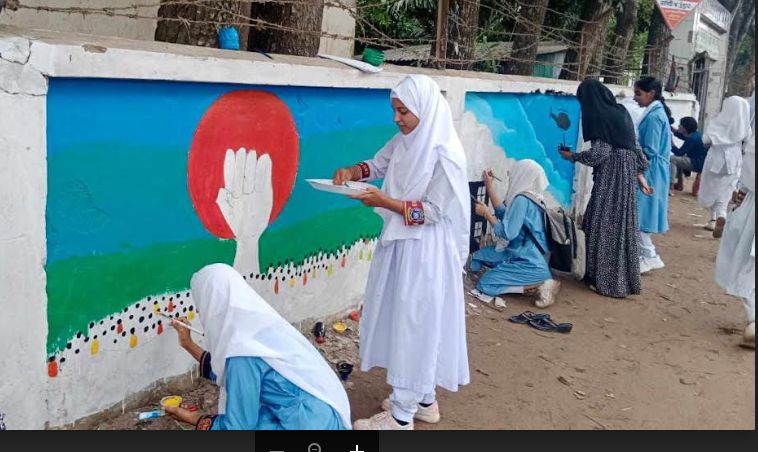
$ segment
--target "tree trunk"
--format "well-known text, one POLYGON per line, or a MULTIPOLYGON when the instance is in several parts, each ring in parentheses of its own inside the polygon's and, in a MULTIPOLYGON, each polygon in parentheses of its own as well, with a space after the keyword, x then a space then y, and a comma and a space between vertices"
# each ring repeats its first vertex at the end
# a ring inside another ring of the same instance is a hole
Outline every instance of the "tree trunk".
POLYGON ((728 95, 736 95, 744 97, 749 97, 755 88, 755 47, 754 32, 746 35, 746 40, 747 48, 743 48, 741 52, 737 55, 732 72, 730 73, 728 95))
POLYGON ((213 1, 199 2, 190 5, 178 4, 174 1, 161 0, 161 3, 167 3, 160 6, 158 12, 158 22, 155 34, 155 40, 173 43, 211 47, 218 47, 217 29, 223 24, 240 23, 244 4, 238 1, 213 1))
MULTIPOLYGON (((726 59, 725 74, 727 78, 729 82, 734 71, 735 61, 741 45, 748 33, 750 29, 755 27, 755 4, 753 0, 743 0, 735 5, 731 11, 733 16, 729 32, 729 45, 726 59)), ((725 94, 729 89, 729 83, 725 83, 724 90, 725 94)))
POLYGON ((522 4, 519 13, 514 31, 514 36, 512 42, 511 58, 504 65, 504 73, 508 74, 525 75, 532 75, 535 63, 538 53, 538 49, 542 27, 544 21, 549 0, 534 0, 527 4, 522 4))
POLYGON ((469 70, 472 66, 474 62, 476 54, 475 48, 480 6, 479 0, 450 0, 448 20, 448 31, 446 65, 449 68, 464 70, 469 70))
POLYGON ((303 56, 316 56, 319 50, 324 4, 324 0, 302 0, 298 2, 279 3, 275 1, 262 0, 253 2, 251 8, 252 27, 249 36, 249 50, 262 50, 267 52, 303 56))
POLYGON ((613 9, 609 5, 607 0, 587 0, 584 4, 580 21, 577 26, 577 30, 573 33, 571 46, 567 52, 560 78, 574 80, 581 80, 590 75, 599 75, 600 71, 599 62, 602 57, 605 31, 613 9))
POLYGON ((669 45, 673 37, 659 10, 656 6, 653 10, 646 47, 643 59, 642 75, 649 75, 657 78, 663 82, 666 80, 666 73, 670 63, 668 56, 669 54, 669 45))
POLYGON ((632 40, 637 24, 638 0, 623 0, 621 7, 616 16, 616 25, 608 55, 606 55, 602 74, 606 83, 614 84, 618 84, 622 81, 624 70, 626 69, 627 57, 632 40))

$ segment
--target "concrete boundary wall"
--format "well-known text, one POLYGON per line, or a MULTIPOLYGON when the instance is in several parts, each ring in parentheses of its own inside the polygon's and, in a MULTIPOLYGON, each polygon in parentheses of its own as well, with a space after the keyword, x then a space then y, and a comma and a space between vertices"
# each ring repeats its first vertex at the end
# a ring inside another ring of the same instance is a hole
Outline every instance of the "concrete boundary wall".
MULTIPOLYGON (((177 310, 191 306, 191 297, 183 291, 148 292, 155 298, 138 296, 118 309, 89 315, 90 328, 67 326, 66 312, 81 323, 81 313, 51 305, 54 287, 65 283, 66 273, 53 273, 53 263, 68 245, 63 238, 51 237, 67 211, 56 188, 69 155, 61 143, 91 133, 74 119, 92 109, 93 120, 97 124, 98 105, 123 90, 124 102, 145 87, 187 100, 189 106, 213 83, 213 97, 240 90, 242 85, 269 88, 292 110, 301 146, 315 146, 317 135, 308 143, 303 123, 313 115, 293 107, 298 100, 317 106, 323 101, 325 112, 339 116, 340 108, 355 108, 355 115, 377 121, 375 141, 392 128, 386 93, 409 72, 432 75, 446 95, 469 158, 469 179, 474 183, 485 166, 506 175, 510 162, 523 158, 545 158, 554 189, 551 201, 582 211, 591 190, 591 173, 584 168, 568 169, 555 159, 555 144, 565 138, 574 149, 582 149, 575 82, 468 72, 440 71, 388 66, 379 74, 368 74, 328 60, 273 55, 273 60, 259 54, 80 35, 70 35, 0 26, 0 313, 0 343, 5 351, 0 358, 0 410, 9 429, 34 429, 64 425, 106 409, 163 380, 190 372, 194 363, 177 347, 172 332, 145 326, 145 333, 123 331, 123 347, 112 334, 123 330, 120 321, 150 303, 150 310, 177 310), (102 337, 97 338, 98 320, 103 327, 102 337)), ((330 317, 359 305, 377 232, 369 217, 359 239, 348 238, 322 271, 315 251, 267 272, 255 259, 249 282, 266 297, 283 297, 276 308, 294 323, 330 317), (282 288, 259 287, 272 271, 282 278, 282 288)), ((676 117, 697 116, 697 104, 690 94, 667 99, 676 117)), ((296 183, 290 202, 310 195, 296 183)), ((629 88, 611 87, 615 93, 631 95, 629 88)), ((350 130, 341 130, 339 137, 346 140, 350 130)), ((76 227, 87 230, 90 219, 76 227)), ((302 154, 300 164, 305 166, 307 155, 302 154)))

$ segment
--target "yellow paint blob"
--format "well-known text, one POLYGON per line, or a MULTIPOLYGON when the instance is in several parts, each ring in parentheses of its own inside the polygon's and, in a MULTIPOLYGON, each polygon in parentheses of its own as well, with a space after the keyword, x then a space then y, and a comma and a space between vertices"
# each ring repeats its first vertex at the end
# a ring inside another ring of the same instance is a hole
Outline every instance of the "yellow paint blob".
POLYGON ((162 407, 165 407, 176 408, 180 406, 182 402, 183 398, 180 396, 166 396, 161 399, 160 403, 162 407))
POLYGON ((154 304, 153 307, 153 311, 155 314, 159 314, 160 312, 160 306, 158 304, 154 304))
POLYGON ((137 336, 136 335, 132 335, 130 338, 129 345, 131 348, 135 348, 137 346, 138 342, 137 336))
POLYGON ((95 355, 98 353, 99 349, 99 341, 96 339, 94 339, 91 344, 91 355, 95 355))
POLYGON ((188 320, 193 321, 195 317, 195 315, 194 311, 189 311, 188 316, 188 320))
POLYGON ((295 279, 293 278, 291 278, 289 282, 289 286, 292 288, 293 287, 295 287, 296 283, 295 279))
POLYGON ((333 266, 330 264, 328 268, 328 276, 330 276, 331 277, 333 273, 333 266))

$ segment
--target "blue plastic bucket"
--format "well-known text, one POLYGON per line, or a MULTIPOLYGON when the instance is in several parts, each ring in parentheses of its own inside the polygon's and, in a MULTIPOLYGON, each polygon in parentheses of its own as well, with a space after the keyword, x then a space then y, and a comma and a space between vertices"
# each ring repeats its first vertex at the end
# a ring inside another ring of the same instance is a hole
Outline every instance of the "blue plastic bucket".
POLYGON ((223 27, 219 29, 218 34, 219 47, 223 49, 236 50, 240 50, 239 35, 237 29, 233 27, 223 27))

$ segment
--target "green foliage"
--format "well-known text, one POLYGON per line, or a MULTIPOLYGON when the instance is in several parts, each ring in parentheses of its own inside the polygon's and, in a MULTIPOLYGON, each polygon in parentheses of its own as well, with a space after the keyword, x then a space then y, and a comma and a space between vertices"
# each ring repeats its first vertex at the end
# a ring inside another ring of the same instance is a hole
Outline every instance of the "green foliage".
POLYGON ((435 33, 436 9, 436 1, 432 0, 383 0, 382 4, 375 0, 358 0, 359 16, 356 26, 356 36, 358 40, 356 44, 356 52, 361 53, 364 48, 368 46, 376 48, 392 48, 401 46, 391 40, 395 40, 403 46, 429 42, 434 39, 435 33), (370 43, 363 40, 378 40, 370 43))

